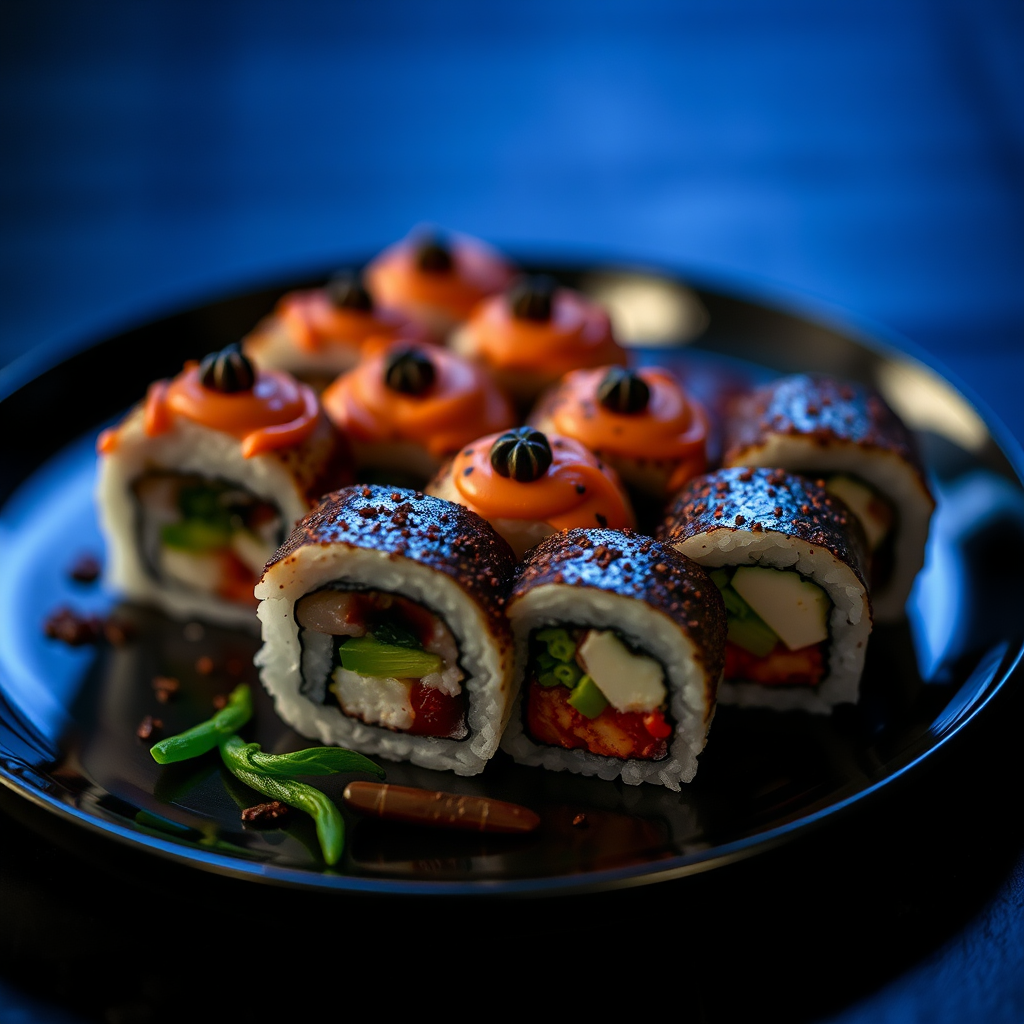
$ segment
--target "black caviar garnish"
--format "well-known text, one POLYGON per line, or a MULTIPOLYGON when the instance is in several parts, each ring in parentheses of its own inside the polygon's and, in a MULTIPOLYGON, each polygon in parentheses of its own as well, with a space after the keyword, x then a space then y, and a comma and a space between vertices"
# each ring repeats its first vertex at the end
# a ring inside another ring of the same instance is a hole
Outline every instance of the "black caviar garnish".
POLYGON ((542 477, 552 463, 552 451, 547 438, 544 434, 529 426, 522 426, 504 433, 493 443, 490 453, 490 462, 496 472, 503 476, 522 482, 530 482, 542 477))
POLYGON ((325 291, 332 304, 337 308, 369 312, 373 310, 374 304, 372 297, 362 282, 361 278, 355 271, 345 270, 336 274, 330 279, 325 287, 325 291))
POLYGON ((432 273, 448 273, 453 267, 454 262, 452 251, 446 240, 435 231, 418 235, 414 249, 414 259, 418 269, 432 273))
POLYGON ((621 366, 613 366, 608 369, 597 388, 597 396, 601 405, 610 411, 622 414, 636 414, 646 409, 650 399, 650 389, 646 382, 636 374, 621 366))
POLYGON ((522 276, 512 285, 507 293, 507 299, 511 313, 517 319, 545 322, 551 319, 554 297, 558 287, 556 280, 547 275, 522 276))
POLYGON ((204 387, 223 393, 233 393, 250 390, 255 383, 256 373, 252 364, 242 352, 239 343, 233 343, 220 351, 211 353, 204 357, 199 366, 199 380, 204 387))
POLYGON ((384 377, 386 386, 392 390, 406 394, 417 396, 423 394, 432 387, 436 379, 436 368, 427 354, 416 348, 399 348, 391 351, 386 359, 384 377))

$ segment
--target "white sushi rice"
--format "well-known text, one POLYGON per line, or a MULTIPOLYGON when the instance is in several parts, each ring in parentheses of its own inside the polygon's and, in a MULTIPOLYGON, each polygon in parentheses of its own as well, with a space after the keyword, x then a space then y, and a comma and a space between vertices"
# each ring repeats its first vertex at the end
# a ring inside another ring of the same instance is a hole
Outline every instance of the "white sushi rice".
POLYGON ((905 605, 916 577, 924 564, 925 549, 934 502, 915 468, 891 451, 835 441, 823 444, 814 436, 770 434, 763 444, 743 449, 728 465, 775 468, 784 467, 787 471, 825 477, 841 473, 860 478, 891 503, 897 515, 892 575, 883 589, 876 588, 872 594, 872 612, 876 622, 898 622, 905 616, 905 605))
POLYGON ((308 544, 270 567, 256 588, 264 642, 255 659, 263 685, 273 698, 279 717, 302 735, 392 760, 469 775, 480 773, 496 750, 511 707, 511 650, 494 640, 486 617, 455 579, 416 561, 382 551, 342 543, 308 544), (295 618, 295 603, 305 595, 330 585, 395 593, 424 606, 442 618, 454 635, 464 678, 461 684, 467 695, 467 738, 463 740, 411 735, 371 725, 345 715, 326 693, 333 657, 333 637, 300 627, 295 618))
POLYGON ((796 571, 822 588, 832 601, 829 625, 830 638, 826 676, 817 686, 775 686, 750 683, 723 681, 717 695, 720 703, 774 708, 778 710, 800 709, 828 715, 836 704, 857 701, 872 619, 868 596, 864 586, 850 566, 827 550, 772 530, 755 532, 726 528, 719 528, 671 545, 709 570, 725 566, 753 565, 796 571))
POLYGON ((177 619, 195 618, 254 630, 259 627, 254 608, 231 604, 216 595, 171 579, 158 579, 147 564, 139 545, 141 508, 132 488, 135 481, 148 472, 163 471, 226 481, 279 508, 286 531, 309 510, 305 498, 280 460, 269 454, 243 458, 240 443, 232 436, 177 417, 173 429, 151 438, 145 434, 144 413, 141 406, 135 409, 119 429, 117 449, 100 457, 96 494, 101 528, 107 545, 106 580, 128 598, 155 605, 177 619))
POLYGON ((553 583, 537 586, 510 604, 509 613, 516 639, 519 673, 526 672, 528 638, 534 630, 550 626, 572 626, 614 630, 631 644, 660 663, 665 672, 665 681, 669 694, 669 711, 676 724, 667 758, 657 761, 604 757, 583 749, 570 750, 534 742, 525 731, 521 706, 526 694, 520 694, 500 746, 519 763, 610 779, 621 778, 627 785, 658 784, 679 792, 682 783, 690 782, 696 774, 698 753, 704 748, 714 709, 708 706, 706 675, 694 644, 682 629, 667 616, 643 602, 599 589, 553 583))

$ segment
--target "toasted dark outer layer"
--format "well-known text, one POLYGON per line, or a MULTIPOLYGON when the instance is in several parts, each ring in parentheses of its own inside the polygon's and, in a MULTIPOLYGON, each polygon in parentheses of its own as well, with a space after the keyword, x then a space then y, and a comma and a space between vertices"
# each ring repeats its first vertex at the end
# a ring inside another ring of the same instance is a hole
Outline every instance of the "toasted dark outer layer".
POLYGON ((824 447, 839 443, 890 451, 913 466, 923 477, 923 469, 912 434, 877 392, 866 386, 819 375, 802 374, 782 378, 757 389, 736 401, 726 424, 724 465, 742 465, 745 450, 762 446, 771 435, 805 436, 824 447))
POLYGON ((484 519, 462 506, 411 490, 375 485, 353 485, 327 495, 294 529, 266 567, 265 572, 306 545, 343 545, 386 552, 393 558, 408 558, 451 577, 475 601, 496 633, 508 631, 504 608, 510 582, 516 563, 511 548, 484 519))
POLYGON ((828 551, 851 568, 864 584, 867 545, 860 523, 840 499, 826 492, 820 482, 778 469, 734 467, 693 478, 673 500, 658 532, 661 539, 670 544, 719 530, 750 532, 774 532, 828 551))
POLYGON ((718 589, 701 567, 675 550, 649 537, 630 530, 594 529, 577 528, 552 534, 531 550, 518 568, 509 601, 510 605, 536 587, 551 584, 602 590, 644 602, 676 623, 694 643, 709 680, 711 700, 723 667, 726 624, 724 604, 718 589))

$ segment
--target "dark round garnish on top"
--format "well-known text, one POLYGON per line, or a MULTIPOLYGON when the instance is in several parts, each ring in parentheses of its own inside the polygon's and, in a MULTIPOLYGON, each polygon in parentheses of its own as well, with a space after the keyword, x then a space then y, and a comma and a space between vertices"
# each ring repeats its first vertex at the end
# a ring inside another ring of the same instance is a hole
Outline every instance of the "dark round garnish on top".
POLYGON ((516 319, 546 322, 551 319, 554 297, 559 284, 549 275, 531 275, 519 278, 511 287, 507 293, 507 299, 511 313, 516 319))
POLYGON ((345 270, 334 275, 325 287, 326 294, 333 305, 337 308, 370 312, 374 307, 373 299, 363 284, 358 274, 350 270, 345 270))
POLYGON ((416 348, 402 348, 391 351, 386 359, 384 377, 386 386, 392 390, 406 394, 417 396, 426 392, 434 385, 436 378, 436 368, 427 354, 416 348))
POLYGON ((446 273, 452 270, 454 263, 452 251, 445 238, 437 233, 431 232, 418 235, 414 249, 414 259, 417 267, 421 270, 431 273, 446 273))
POLYGON ((613 366, 608 369, 597 388, 597 398, 601 405, 609 411, 626 415, 639 413, 645 410, 650 400, 650 389, 644 380, 635 373, 621 366, 613 366))
POLYGON ((239 343, 233 343, 220 351, 211 353, 204 357, 199 366, 199 379, 203 387, 223 393, 233 393, 251 390, 255 383, 256 373, 252 364, 242 352, 239 343))
POLYGON ((548 439, 544 434, 529 426, 522 426, 502 434, 492 445, 489 458, 492 466, 499 475, 522 482, 530 482, 538 479, 545 474, 552 462, 552 452, 548 439))

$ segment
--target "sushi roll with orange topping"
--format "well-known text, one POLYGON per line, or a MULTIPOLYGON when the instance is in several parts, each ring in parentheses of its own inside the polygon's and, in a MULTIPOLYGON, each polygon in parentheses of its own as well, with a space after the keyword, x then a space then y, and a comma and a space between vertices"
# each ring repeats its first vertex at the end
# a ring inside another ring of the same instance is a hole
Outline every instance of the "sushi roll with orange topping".
POLYGON ((539 430, 574 438, 612 466, 629 488, 660 503, 692 477, 706 471, 709 420, 702 406, 685 392, 678 379, 667 370, 647 366, 634 371, 615 365, 571 372, 541 398, 529 419, 539 430))
POLYGON ((445 234, 432 230, 418 229, 405 238, 384 250, 367 265, 364 276, 368 286, 381 303, 402 311, 427 328, 437 340, 443 340, 459 324, 465 321, 480 301, 507 288, 514 275, 513 267, 501 254, 481 241, 462 234, 445 234))
POLYGON ((256 370, 236 345, 187 365, 177 377, 152 384, 146 398, 118 426, 100 434, 97 500, 107 546, 110 583, 129 598, 153 604, 177 618, 197 617, 224 624, 256 627, 254 588, 265 564, 293 526, 325 492, 353 479, 348 445, 326 418, 312 389, 282 371, 256 370))
POLYGON ((429 493, 463 505, 484 517, 508 541, 518 557, 549 534, 574 527, 603 527, 619 529, 636 526, 633 509, 615 471, 576 441, 557 435, 546 435, 531 427, 520 427, 506 432, 484 436, 468 445, 451 460, 426 488, 429 493))
POLYGON ((453 335, 449 345, 463 355, 487 367, 501 386, 517 402, 527 408, 543 390, 571 370, 613 364, 627 364, 626 352, 615 339, 609 315, 603 307, 580 293, 558 285, 554 279, 544 275, 519 278, 507 292, 492 297, 478 307, 468 322, 453 335))
POLYGON ((368 341, 402 338, 409 343, 428 343, 431 339, 428 331, 406 314, 375 301, 358 275, 345 271, 331 279, 325 287, 287 293, 281 298, 272 314, 265 318, 243 341, 243 351, 259 368, 284 370, 320 388, 357 364, 368 341))
POLYGON ((321 396, 327 414, 351 442, 359 476, 382 474, 388 481, 421 487, 439 470, 444 460, 478 436, 509 428, 516 422, 509 402, 481 368, 444 349, 431 346, 413 346, 403 341, 372 345, 358 367, 339 377, 321 396))
POLYGON ((714 712, 724 656, 725 614, 722 598, 704 570, 670 548, 632 532, 575 529, 549 537, 531 551, 518 570, 507 608, 517 643, 517 670, 521 694, 501 745, 518 762, 612 779, 620 777, 626 784, 654 783, 676 790, 694 777, 714 712))

